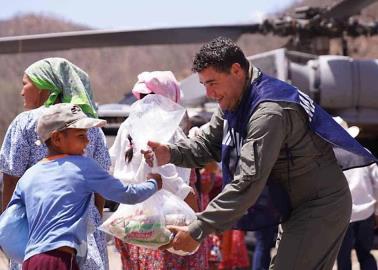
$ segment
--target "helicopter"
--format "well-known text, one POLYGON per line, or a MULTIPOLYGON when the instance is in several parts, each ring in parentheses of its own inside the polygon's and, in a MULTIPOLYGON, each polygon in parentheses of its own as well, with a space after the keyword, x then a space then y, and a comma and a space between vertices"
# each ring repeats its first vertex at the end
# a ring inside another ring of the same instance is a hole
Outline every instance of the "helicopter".
MULTIPOLYGON (((289 37, 283 48, 250 56, 248 58, 252 63, 266 73, 293 84, 303 91, 333 115, 341 115, 347 122, 361 127, 360 138, 366 138, 370 140, 378 136, 378 92, 374 87, 378 82, 376 74, 378 70, 378 60, 357 60, 348 56, 348 46, 347 37, 372 36, 378 34, 378 22, 363 22, 354 17, 362 10, 377 1, 375 0, 342 0, 330 6, 324 7, 315 7, 303 6, 295 9, 294 15, 276 16, 265 19, 262 23, 169 28, 159 28, 128 30, 92 30, 8 37, 0 38, 0 54, 8 54, 90 48, 129 46, 203 43, 219 36, 225 36, 237 41, 243 34, 269 34, 282 37, 289 37), (330 39, 339 39, 339 55, 330 55, 330 39)), ((201 107, 211 111, 214 106, 206 100, 204 87, 199 83, 196 73, 181 81, 181 87, 184 93, 184 105, 193 109, 201 107)), ((116 118, 121 120, 127 117, 128 107, 133 101, 126 95, 125 100, 112 105, 99 106, 99 114, 105 118, 116 118)), ((114 130, 118 129, 116 124, 114 130)))
MULTIPOLYGON (((347 37, 372 36, 378 34, 378 24, 374 22, 362 22, 352 17, 378 0, 341 0, 335 4, 324 8, 304 6, 296 8, 293 15, 275 16, 265 19, 262 23, 169 28, 158 28, 127 30, 93 30, 7 37, 0 38, 0 54, 11 54, 91 48, 200 43, 205 43, 219 36, 225 36, 237 41, 244 35, 249 34, 271 35, 289 38, 283 48, 247 56, 251 63, 259 68, 265 73, 295 85, 334 116, 339 115, 349 123, 360 127, 359 141, 377 155, 378 151, 378 92, 375 88, 378 83, 378 59, 358 60, 348 57, 348 46, 347 37), (339 39, 338 55, 330 54, 330 39, 339 39)), ((206 98, 205 89, 199 82, 198 74, 193 74, 180 81, 181 88, 184 93, 183 105, 188 108, 189 116, 201 114, 209 118, 217 105, 206 98)), ((127 117, 134 99, 129 92, 123 99, 115 103, 99 105, 98 110, 99 117, 108 120, 108 125, 104 130, 108 145, 112 145, 119 126, 127 117)), ((107 201, 107 206, 113 212, 116 208, 116 204, 107 201)))

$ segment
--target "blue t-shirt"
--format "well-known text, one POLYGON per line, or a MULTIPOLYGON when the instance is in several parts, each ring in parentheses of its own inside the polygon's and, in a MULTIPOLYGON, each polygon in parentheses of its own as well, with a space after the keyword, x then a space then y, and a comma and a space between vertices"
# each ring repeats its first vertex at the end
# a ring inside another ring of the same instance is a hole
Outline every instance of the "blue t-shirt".
POLYGON ((24 260, 38 254, 64 246, 73 247, 80 253, 86 245, 87 225, 86 216, 92 192, 98 193, 108 199, 127 204, 133 204, 141 202, 148 198, 158 190, 155 180, 149 180, 142 184, 125 185, 102 169, 93 159, 82 156, 67 156, 51 161, 42 161, 28 169, 18 182, 10 204, 20 204, 25 205, 29 228, 29 240, 26 248, 24 260))

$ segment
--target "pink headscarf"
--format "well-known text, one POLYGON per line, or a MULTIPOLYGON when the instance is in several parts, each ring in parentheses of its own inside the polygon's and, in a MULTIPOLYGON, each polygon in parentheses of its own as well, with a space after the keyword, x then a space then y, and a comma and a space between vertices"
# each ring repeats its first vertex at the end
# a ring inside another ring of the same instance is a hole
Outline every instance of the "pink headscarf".
POLYGON ((143 72, 138 75, 138 80, 134 86, 132 92, 137 99, 141 99, 140 94, 148 94, 152 93, 159 94, 168 98, 177 103, 181 102, 180 101, 181 95, 181 91, 178 83, 175 77, 171 71, 155 71, 151 72, 143 72))

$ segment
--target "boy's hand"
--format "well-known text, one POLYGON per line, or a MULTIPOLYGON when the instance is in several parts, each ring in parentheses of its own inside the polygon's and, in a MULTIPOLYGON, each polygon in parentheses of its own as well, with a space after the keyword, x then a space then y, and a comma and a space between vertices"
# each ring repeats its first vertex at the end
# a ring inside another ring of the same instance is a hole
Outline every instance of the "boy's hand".
POLYGON ((158 189, 159 191, 162 187, 162 179, 160 174, 154 173, 150 173, 147 175, 147 179, 154 179, 157 183, 158 189))

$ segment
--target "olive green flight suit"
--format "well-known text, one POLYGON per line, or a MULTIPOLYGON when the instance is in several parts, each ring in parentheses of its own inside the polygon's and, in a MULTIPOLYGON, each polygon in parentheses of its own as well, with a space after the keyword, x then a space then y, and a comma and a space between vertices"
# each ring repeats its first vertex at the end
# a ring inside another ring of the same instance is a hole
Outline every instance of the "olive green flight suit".
MULTIPOLYGON (((210 233, 230 229, 235 223, 256 201, 259 195, 266 184, 268 178, 283 185, 289 196, 292 206, 292 211, 288 220, 282 224, 283 234, 275 257, 272 261, 271 269, 278 270, 331 270, 350 220, 351 208, 351 197, 347 182, 336 161, 331 145, 323 140, 309 129, 307 115, 299 105, 286 102, 264 102, 259 105, 251 117, 247 128, 248 132, 241 149, 241 154, 236 173, 231 183, 225 186, 224 190, 209 204, 205 211, 198 214, 198 219, 189 226, 189 231, 194 239, 200 240, 210 233), (288 159, 288 148, 292 158, 288 159)), ((171 154, 171 162, 177 165, 187 167, 199 167, 214 159, 220 162, 221 156, 221 147, 223 132, 223 114, 220 109, 213 116, 209 124, 195 140, 186 140, 170 146, 171 154)))

